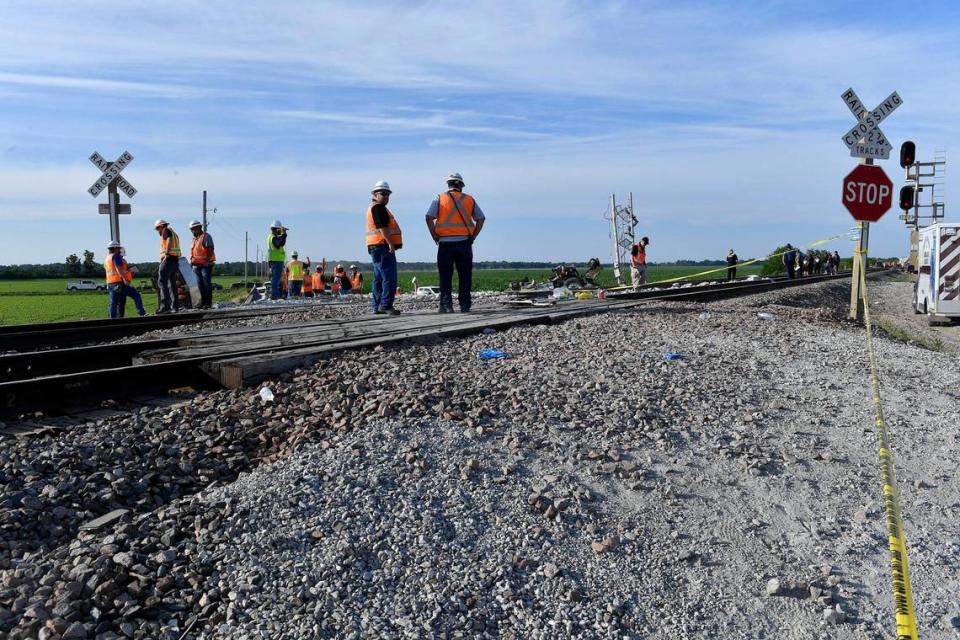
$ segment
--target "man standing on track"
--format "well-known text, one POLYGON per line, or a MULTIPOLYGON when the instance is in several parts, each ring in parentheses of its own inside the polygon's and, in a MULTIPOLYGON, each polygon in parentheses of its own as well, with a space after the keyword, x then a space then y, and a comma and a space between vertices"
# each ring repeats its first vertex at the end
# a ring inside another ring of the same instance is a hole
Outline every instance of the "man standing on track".
POLYGON ((726 257, 727 271, 727 280, 730 281, 734 280, 736 276, 736 266, 739 260, 737 255, 732 248, 726 257))
POLYGON ((271 230, 267 240, 267 247, 268 263, 270 268, 271 286, 271 291, 270 296, 272 300, 280 299, 280 282, 284 272, 286 257, 285 246, 287 239, 287 230, 279 220, 275 220, 271 226, 271 230))
POLYGON ((471 308, 471 298, 473 259, 472 245, 485 224, 485 215, 472 196, 463 193, 464 182, 460 173, 452 173, 446 179, 447 191, 438 195, 431 205, 426 215, 426 225, 433 239, 438 246, 437 260, 440 292, 439 313, 452 313, 452 280, 455 267, 458 279, 458 302, 461 313, 468 313, 471 308))
POLYGON ((138 315, 143 317, 146 313, 140 294, 129 283, 132 279, 134 269, 129 268, 122 252, 122 247, 119 242, 113 241, 108 244, 108 255, 104 263, 107 287, 109 294, 109 318, 114 319, 120 316, 119 312, 122 300, 126 295, 132 298, 137 309, 138 315))
POLYGON ((310 264, 309 256, 306 263, 298 259, 298 254, 295 250, 291 255, 291 260, 287 266, 287 280, 288 300, 297 297, 301 297, 302 291, 302 287, 305 275, 308 271, 310 264))
POLYGON ((785 250, 782 256, 782 261, 785 267, 788 279, 795 279, 795 262, 797 253, 790 243, 785 244, 785 250))
POLYGON ((195 220, 190 223, 190 228, 193 238, 191 249, 190 263, 196 277, 201 296, 200 309, 208 309, 212 307, 212 273, 213 265, 216 259, 212 236, 205 231, 201 222, 195 220))
POLYGON ((631 249, 631 278, 633 290, 640 286, 638 285, 647 283, 646 268, 646 247, 649 243, 649 237, 642 237, 640 242, 634 244, 631 249))
POLYGON ((373 264, 372 309, 374 314, 399 315, 399 311, 393 308, 397 285, 397 268, 396 251, 402 247, 402 234, 394 216, 387 206, 392 191, 387 181, 377 181, 372 190, 372 201, 366 212, 366 245, 373 264))
POLYGON ((155 228, 160 236, 160 258, 158 282, 160 305, 157 314, 164 314, 179 311, 179 303, 176 279, 179 269, 179 261, 182 254, 178 235, 170 227, 168 222, 159 218, 155 222, 155 228))

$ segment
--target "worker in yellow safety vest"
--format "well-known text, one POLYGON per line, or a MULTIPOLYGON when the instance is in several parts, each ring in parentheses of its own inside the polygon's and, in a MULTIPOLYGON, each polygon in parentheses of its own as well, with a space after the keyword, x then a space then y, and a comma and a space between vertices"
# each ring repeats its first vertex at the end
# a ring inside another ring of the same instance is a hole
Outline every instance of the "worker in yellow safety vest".
POLYGON ((298 254, 295 250, 291 255, 291 260, 287 265, 287 280, 288 298, 299 297, 301 296, 304 277, 308 270, 310 265, 310 260, 308 256, 306 263, 298 259, 298 254))
POLYGON ((108 255, 104 262, 107 289, 109 294, 108 316, 112 319, 120 317, 120 309, 124 298, 128 296, 132 298, 136 306, 138 315, 142 316, 146 314, 140 294, 129 284, 137 268, 129 267, 122 253, 122 247, 118 241, 112 241, 107 245, 108 255))
POLYGON ((439 313, 452 313, 452 280, 455 268, 458 276, 458 300, 460 311, 464 313, 470 312, 473 262, 473 243, 485 224, 485 216, 473 197, 463 192, 464 182, 460 173, 452 173, 446 177, 447 191, 438 195, 431 205, 426 215, 426 225, 438 248, 437 259, 440 292, 439 313))
POLYGON ((284 277, 285 271, 286 254, 285 247, 287 239, 287 228, 283 226, 280 220, 275 220, 271 225, 267 241, 267 254, 271 283, 270 296, 272 300, 281 299, 281 281, 284 277))
POLYGON ((179 263, 182 253, 179 238, 175 231, 171 228, 168 222, 162 219, 157 219, 154 226, 160 237, 160 259, 158 281, 158 287, 160 303, 157 313, 162 314, 179 311, 179 306, 176 286, 176 277, 179 272, 179 263))
POLYGON ((372 309, 374 314, 400 315, 399 310, 394 309, 395 292, 397 284, 397 266, 396 251, 402 247, 402 234, 396 219, 387 206, 392 191, 387 181, 379 181, 372 187, 372 201, 366 211, 366 245, 373 264, 372 309))

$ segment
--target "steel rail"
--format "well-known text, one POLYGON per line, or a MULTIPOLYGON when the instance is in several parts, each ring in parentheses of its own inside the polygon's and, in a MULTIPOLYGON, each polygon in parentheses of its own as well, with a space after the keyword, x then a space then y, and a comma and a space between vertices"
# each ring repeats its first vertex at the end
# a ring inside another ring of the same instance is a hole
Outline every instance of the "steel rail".
MULTIPOLYGON (((634 308, 654 301, 707 301, 738 297, 847 277, 840 275, 742 282, 732 284, 660 288, 652 287, 611 297, 608 301, 572 301, 554 306, 490 311, 459 316, 462 321, 446 317, 443 327, 427 321, 421 326, 391 326, 393 320, 380 316, 329 319, 297 327, 336 330, 340 325, 362 323, 369 324, 370 331, 352 336, 319 336, 262 346, 194 356, 189 355, 190 343, 235 334, 243 345, 245 338, 277 332, 278 326, 231 329, 153 340, 13 354, 0 357, 0 413, 11 414, 34 408, 52 409, 79 403, 89 404, 105 395, 114 399, 175 387, 211 388, 216 383, 204 370, 204 365, 212 361, 257 356, 265 356, 314 349, 326 351, 398 341, 417 336, 447 336, 476 332, 478 325, 504 328, 523 324, 559 322, 567 318, 634 308), (131 364, 134 358, 146 351, 183 346, 186 357, 166 361, 131 364)), ((400 318, 436 318, 435 313, 408 314, 400 318)))

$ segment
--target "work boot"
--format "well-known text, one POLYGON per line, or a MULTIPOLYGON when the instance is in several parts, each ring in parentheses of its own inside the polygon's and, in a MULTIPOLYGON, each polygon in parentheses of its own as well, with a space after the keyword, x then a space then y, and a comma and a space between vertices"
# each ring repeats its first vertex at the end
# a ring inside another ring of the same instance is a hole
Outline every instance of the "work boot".
POLYGON ((161 315, 170 314, 171 310, 168 308, 161 308, 156 311, 156 315, 161 315))
POLYGON ((453 309, 448 309, 448 308, 444 306, 440 306, 438 310, 439 315, 440 314, 444 314, 451 313, 453 309))
POLYGON ((394 308, 388 308, 390 309, 383 310, 383 313, 394 316, 400 315, 401 313, 400 311, 394 308))

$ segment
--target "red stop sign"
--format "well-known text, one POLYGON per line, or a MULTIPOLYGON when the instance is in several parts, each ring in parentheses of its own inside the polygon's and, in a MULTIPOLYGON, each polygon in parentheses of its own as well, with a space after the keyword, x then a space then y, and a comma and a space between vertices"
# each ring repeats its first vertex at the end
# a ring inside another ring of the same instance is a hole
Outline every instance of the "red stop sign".
POLYGON ((893 185, 881 167, 873 165, 859 165, 844 178, 843 187, 842 202, 855 220, 875 222, 891 207, 893 199, 893 185))

